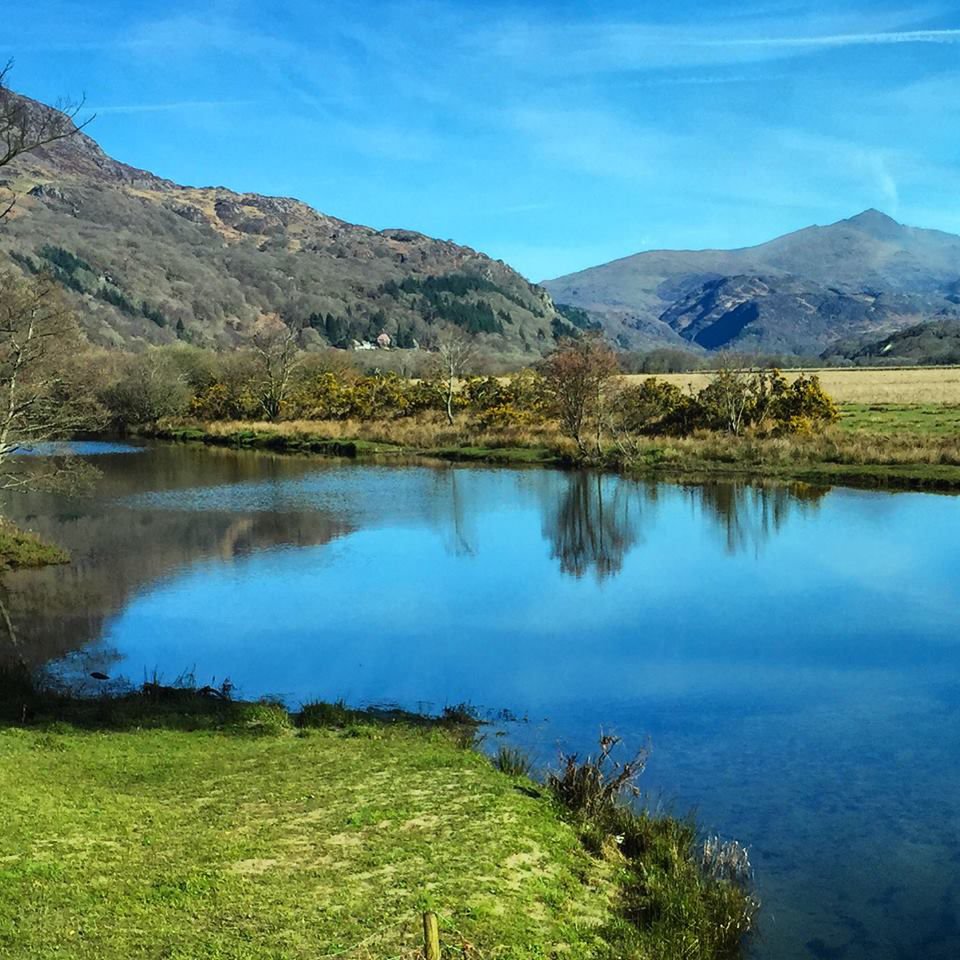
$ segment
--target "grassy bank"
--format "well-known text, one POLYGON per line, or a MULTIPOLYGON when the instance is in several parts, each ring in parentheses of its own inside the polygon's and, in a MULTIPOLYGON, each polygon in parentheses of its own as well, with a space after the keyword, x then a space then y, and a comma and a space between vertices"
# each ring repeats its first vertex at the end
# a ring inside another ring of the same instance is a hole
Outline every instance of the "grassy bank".
MULTIPOLYGON (((640 475, 679 479, 695 479, 716 477, 765 478, 882 487, 947 490, 960 490, 960 407, 941 405, 885 404, 843 404, 839 423, 818 434, 763 438, 702 431, 687 437, 643 437, 632 439, 629 451, 608 446, 604 466, 640 475)), ((167 439, 350 457, 423 457, 507 464, 561 465, 576 462, 574 447, 551 425, 495 431, 473 431, 458 423, 451 427, 435 416, 397 420, 367 421, 291 421, 276 423, 208 422, 170 422, 150 431, 150 435, 167 439)))
POLYGON ((43 541, 30 532, 22 530, 5 521, 0 520, 0 571, 21 568, 33 568, 70 562, 69 556, 64 550, 43 541))
POLYGON ((479 434, 440 423, 439 418, 427 416, 418 420, 361 421, 207 422, 198 421, 168 422, 139 430, 139 435, 159 439, 295 453, 345 457, 349 458, 384 457, 404 458, 417 457, 467 462, 556 465, 570 462, 572 453, 554 430, 488 432, 479 434))
POLYGON ((500 771, 482 754, 464 747, 476 731, 457 714, 435 721, 316 705, 295 716, 277 705, 230 702, 214 694, 151 686, 135 693, 84 700, 38 694, 28 683, 10 683, 8 675, 0 701, 0 894, 0 955, 12 958, 287 958, 417 956, 422 909, 438 911, 446 956, 700 958, 735 957, 752 908, 739 885, 721 876, 715 858, 703 859, 689 823, 628 813, 618 805, 600 816, 561 802, 552 789, 500 771))

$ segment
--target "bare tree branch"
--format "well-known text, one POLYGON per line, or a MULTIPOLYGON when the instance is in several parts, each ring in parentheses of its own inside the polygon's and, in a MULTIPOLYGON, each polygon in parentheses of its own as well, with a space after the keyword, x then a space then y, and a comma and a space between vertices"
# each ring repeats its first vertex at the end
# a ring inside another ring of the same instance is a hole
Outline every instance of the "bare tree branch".
POLYGON ((4 272, 0 277, 0 489, 21 489, 27 487, 64 487, 75 483, 85 470, 82 463, 66 455, 27 462, 15 456, 37 446, 61 440, 94 423, 95 407, 78 381, 77 364, 82 340, 76 323, 63 301, 61 293, 52 279, 42 274, 28 278, 4 272))
POLYGON ((457 383, 476 358, 477 350, 475 341, 460 328, 451 328, 441 332, 435 336, 432 346, 436 353, 440 376, 445 386, 446 400, 446 415, 450 425, 454 424, 454 399, 457 383))
MULTIPOLYGON (((91 123, 95 115, 90 116, 78 123, 77 119, 85 104, 85 96, 78 101, 62 99, 52 106, 37 104, 14 93, 7 84, 14 61, 9 60, 0 70, 0 168, 6 166, 19 156, 75 135, 91 123)), ((11 213, 18 197, 14 194, 0 214, 0 223, 11 213)))
POLYGON ((264 325, 253 335, 252 344, 256 370, 255 385, 257 398, 267 420, 275 420, 280 417, 289 392, 293 376, 303 359, 300 343, 300 330, 290 328, 278 321, 272 325, 264 325))

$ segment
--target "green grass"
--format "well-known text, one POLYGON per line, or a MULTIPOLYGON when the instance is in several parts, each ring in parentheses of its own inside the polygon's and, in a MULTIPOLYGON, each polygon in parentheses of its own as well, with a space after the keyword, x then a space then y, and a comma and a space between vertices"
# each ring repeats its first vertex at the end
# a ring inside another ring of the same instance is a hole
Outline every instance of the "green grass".
POLYGON ((575 815, 515 765, 509 776, 472 748, 477 728, 464 708, 452 708, 440 719, 352 710, 343 704, 312 704, 293 716, 277 704, 228 701, 216 693, 147 685, 140 691, 84 699, 37 688, 22 670, 0 671, 0 954, 12 960, 178 958, 301 960, 418 956, 423 909, 439 913, 445 956, 521 958, 570 957, 711 960, 735 956, 711 931, 743 907, 744 893, 709 878, 698 864, 694 829, 683 821, 626 814, 606 826, 575 815), (718 911, 717 896, 734 898, 718 911))
POLYGON ((427 448, 416 452, 423 456, 458 462, 482 462, 509 465, 538 464, 542 465, 560 462, 560 458, 553 451, 540 447, 495 447, 460 446, 452 447, 427 448))
POLYGON ((563 948, 569 956, 591 956, 598 946, 597 928, 610 914, 610 872, 588 854, 545 799, 526 796, 477 753, 460 749, 442 733, 370 725, 257 738, 194 731, 83 732, 67 726, 49 730, 0 729, 0 955, 11 958, 311 958, 342 951, 351 956, 394 956, 416 947, 420 910, 437 910, 447 947, 455 948, 463 938, 482 950, 514 957, 543 957, 563 948))
POLYGON ((910 434, 920 437, 941 437, 960 436, 960 406, 942 404, 858 404, 848 403, 840 405, 841 414, 840 427, 850 433, 868 433, 887 436, 910 434))
POLYGON ((48 544, 29 532, 21 530, 0 519, 0 570, 30 567, 40 567, 50 565, 68 563, 70 558, 67 552, 55 546, 48 544))

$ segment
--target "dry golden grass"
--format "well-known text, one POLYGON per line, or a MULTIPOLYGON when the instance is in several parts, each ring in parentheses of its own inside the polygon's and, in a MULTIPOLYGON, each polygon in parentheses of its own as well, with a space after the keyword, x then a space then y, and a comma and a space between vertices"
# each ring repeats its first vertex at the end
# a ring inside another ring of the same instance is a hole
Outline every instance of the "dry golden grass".
POLYGON ((906 435, 881 437, 867 434, 852 434, 832 426, 820 433, 770 437, 748 435, 741 437, 719 432, 699 431, 688 437, 658 437, 642 438, 637 442, 634 460, 642 461, 653 453, 660 463, 704 461, 731 464, 762 464, 772 467, 789 465, 825 463, 855 465, 903 466, 916 464, 946 466, 960 466, 960 438, 906 435))
POLYGON ((511 447, 528 448, 566 446, 556 424, 551 422, 511 427, 495 430, 485 430, 472 423, 466 415, 459 416, 451 427, 443 414, 426 412, 415 417, 373 420, 294 420, 274 422, 260 421, 222 421, 204 422, 202 427, 209 435, 227 436, 246 431, 293 438, 339 440, 357 440, 403 446, 412 449, 433 449, 461 446, 498 448, 511 447))
MULTIPOLYGON (((816 373, 827 393, 838 403, 883 404, 960 404, 960 367, 923 367, 874 369, 852 368, 828 368, 806 371, 816 373)), ((706 386, 714 376, 710 371, 675 374, 658 374, 657 377, 685 389, 689 386, 696 392, 706 386)), ((626 382, 636 383, 646 379, 648 375, 628 375, 623 378, 626 382)), ((797 376, 798 372, 792 371, 785 374, 789 380, 797 376)))

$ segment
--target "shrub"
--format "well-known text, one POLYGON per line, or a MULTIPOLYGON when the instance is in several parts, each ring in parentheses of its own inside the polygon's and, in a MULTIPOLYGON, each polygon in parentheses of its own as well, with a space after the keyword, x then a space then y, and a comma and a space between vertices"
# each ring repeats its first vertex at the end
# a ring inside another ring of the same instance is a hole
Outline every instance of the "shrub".
POLYGON ((496 754, 492 759, 493 765, 501 772, 512 777, 529 777, 532 770, 532 763, 528 755, 519 749, 505 745, 500 745, 496 754))
POLYGON ((641 384, 624 388, 615 397, 612 405, 611 418, 616 427, 629 433, 644 433, 653 431, 675 414, 682 404, 685 396, 680 388, 673 384, 654 378, 647 378, 641 384))
POLYGON ((600 752, 596 758, 588 756, 581 762, 576 754, 562 756, 562 771, 548 776, 548 785, 558 800, 572 812, 585 817, 603 820, 612 814, 625 792, 637 797, 639 790, 635 781, 644 770, 649 752, 647 748, 640 749, 632 759, 621 763, 612 759, 611 751, 622 742, 620 737, 602 736, 600 740, 600 752))
POLYGON ((100 398, 115 425, 122 427, 137 424, 153 423, 165 416, 174 416, 186 412, 191 404, 190 391, 185 379, 168 357, 152 352, 128 360, 119 378, 101 391, 100 398))
POLYGON ((298 722, 301 727, 328 727, 343 728, 353 721, 357 714, 348 708, 343 700, 339 700, 334 703, 319 701, 304 704, 298 716, 298 722))
POLYGON ((823 389, 817 375, 800 375, 790 385, 778 393, 771 406, 771 413, 777 433, 809 432, 815 425, 834 422, 840 417, 837 407, 823 389))
POLYGON ((227 420, 252 418, 258 412, 255 398, 248 391, 239 391, 228 384, 218 380, 192 396, 189 406, 190 416, 205 420, 227 420))
POLYGON ((283 705, 266 701, 252 703, 239 703, 235 708, 233 720, 233 726, 240 731, 254 735, 267 736, 273 736, 284 733, 291 729, 290 716, 283 705))
POLYGON ((313 419, 343 419, 350 415, 351 405, 347 385, 331 371, 313 375, 296 386, 291 395, 290 405, 293 415, 298 418, 313 419))

